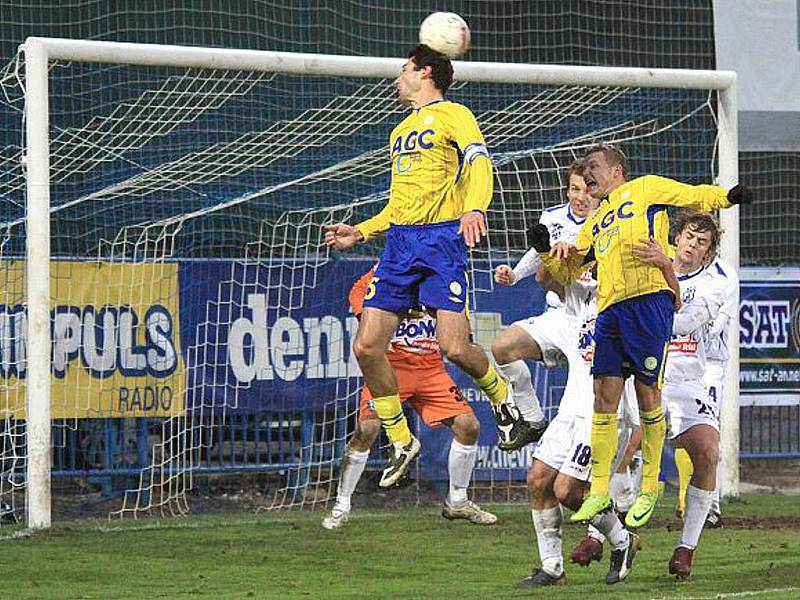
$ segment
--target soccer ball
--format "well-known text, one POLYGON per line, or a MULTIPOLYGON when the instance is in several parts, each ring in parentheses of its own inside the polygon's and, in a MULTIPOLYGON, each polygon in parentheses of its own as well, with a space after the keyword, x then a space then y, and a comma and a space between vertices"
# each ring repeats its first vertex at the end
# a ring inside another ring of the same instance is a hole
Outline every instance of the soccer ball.
POLYGON ((443 54, 452 59, 463 55, 469 47, 470 39, 470 30, 465 21, 458 14, 447 12, 435 12, 426 17, 421 24, 419 32, 419 41, 434 50, 443 54))

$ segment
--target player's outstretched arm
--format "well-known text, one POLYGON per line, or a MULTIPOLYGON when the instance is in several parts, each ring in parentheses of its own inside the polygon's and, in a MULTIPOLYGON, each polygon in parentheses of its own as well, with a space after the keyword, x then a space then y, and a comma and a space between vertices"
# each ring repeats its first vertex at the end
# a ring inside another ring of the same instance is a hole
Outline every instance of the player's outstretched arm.
POLYGON ((341 251, 349 249, 364 239, 362 235, 356 227, 343 223, 338 223, 324 227, 325 234, 325 242, 328 246, 341 251))

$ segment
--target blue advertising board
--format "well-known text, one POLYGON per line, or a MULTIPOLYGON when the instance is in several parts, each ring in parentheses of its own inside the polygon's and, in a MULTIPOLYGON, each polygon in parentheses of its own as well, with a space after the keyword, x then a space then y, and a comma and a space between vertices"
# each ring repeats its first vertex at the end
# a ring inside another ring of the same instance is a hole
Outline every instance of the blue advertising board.
POLYGON ((741 272, 741 289, 739 315, 740 338, 740 386, 741 404, 746 405, 758 404, 763 405, 800 404, 800 269, 763 269, 743 268, 741 272))

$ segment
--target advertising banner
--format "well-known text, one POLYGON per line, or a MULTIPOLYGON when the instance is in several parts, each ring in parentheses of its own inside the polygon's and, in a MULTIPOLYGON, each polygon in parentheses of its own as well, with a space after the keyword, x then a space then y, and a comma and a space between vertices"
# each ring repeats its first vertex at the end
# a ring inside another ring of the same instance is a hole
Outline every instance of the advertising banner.
POLYGON ((740 323, 740 392, 742 405, 760 404, 765 405, 800 404, 800 269, 753 269, 745 268, 741 270, 740 323))
MULTIPOLYGON (((180 414, 183 410, 185 373, 181 352, 178 277, 178 264, 121 264, 54 261, 51 268, 52 317, 51 332, 53 343, 52 418, 132 417, 180 414)), ((14 262, 7 265, 3 297, 6 303, 0 306, 0 373, 4 381, 0 388, 0 409, 22 419, 25 411, 26 315, 22 302, 24 295, 24 262, 14 262)))

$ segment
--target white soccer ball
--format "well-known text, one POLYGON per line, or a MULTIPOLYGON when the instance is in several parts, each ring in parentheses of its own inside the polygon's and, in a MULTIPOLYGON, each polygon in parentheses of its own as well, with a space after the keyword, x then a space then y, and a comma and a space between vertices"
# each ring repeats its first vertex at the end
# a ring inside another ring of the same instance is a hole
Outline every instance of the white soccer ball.
POLYGON ((469 47, 470 39, 470 31, 468 25, 458 14, 447 12, 435 12, 426 17, 421 24, 419 32, 419 41, 434 50, 443 54, 452 59, 459 57, 465 53, 469 47))

